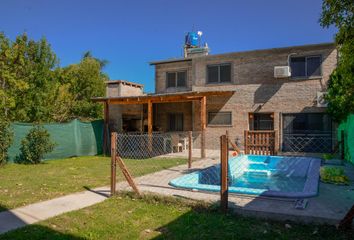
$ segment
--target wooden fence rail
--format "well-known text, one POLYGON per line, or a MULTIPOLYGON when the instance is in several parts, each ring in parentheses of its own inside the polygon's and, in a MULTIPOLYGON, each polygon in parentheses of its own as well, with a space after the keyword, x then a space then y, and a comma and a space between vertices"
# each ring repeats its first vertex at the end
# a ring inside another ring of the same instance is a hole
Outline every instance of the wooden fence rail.
POLYGON ((255 130, 251 131, 249 130, 245 130, 244 134, 245 154, 264 155, 275 155, 276 137, 276 131, 261 131, 255 130))

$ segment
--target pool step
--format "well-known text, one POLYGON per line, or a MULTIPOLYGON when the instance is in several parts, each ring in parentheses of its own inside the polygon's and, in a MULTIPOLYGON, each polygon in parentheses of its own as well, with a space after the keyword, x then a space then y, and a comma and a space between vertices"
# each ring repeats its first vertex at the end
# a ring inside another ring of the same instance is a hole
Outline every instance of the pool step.
POLYGON ((269 164, 263 163, 250 163, 248 167, 248 169, 261 170, 267 170, 268 166, 267 165, 269 164))
POLYGON ((252 176, 259 177, 266 176, 264 177, 271 176, 272 172, 269 170, 252 169, 247 169, 245 170, 244 171, 244 175, 246 175, 252 177, 252 176))

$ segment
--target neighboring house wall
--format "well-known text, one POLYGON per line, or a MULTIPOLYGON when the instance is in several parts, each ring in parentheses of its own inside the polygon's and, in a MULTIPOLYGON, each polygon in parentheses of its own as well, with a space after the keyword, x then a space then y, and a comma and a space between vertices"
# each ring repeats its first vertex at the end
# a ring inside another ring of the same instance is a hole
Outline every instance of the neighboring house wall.
MULTIPOLYGON (((281 119, 282 113, 319 112, 324 112, 326 108, 320 108, 316 106, 317 102, 317 92, 326 90, 327 83, 331 72, 335 69, 337 61, 337 52, 333 44, 318 45, 277 49, 264 50, 197 57, 187 61, 172 63, 162 63, 156 65, 156 93, 170 92, 174 89, 166 89, 166 72, 173 70, 178 71, 184 69, 188 69, 188 90, 199 91, 228 90, 235 90, 233 97, 207 97, 207 113, 211 111, 232 111, 232 125, 227 127, 215 126, 207 126, 206 133, 206 147, 219 147, 219 137, 228 130, 232 139, 238 138, 243 146, 243 138, 244 130, 249 130, 249 113, 253 112, 274 113, 274 129, 278 131, 281 130, 281 119), (288 65, 288 56, 295 53, 299 56, 322 55, 322 76, 310 79, 306 78, 300 79, 284 78, 282 79, 274 78, 274 66, 284 66, 288 65), (208 64, 218 64, 220 63, 231 63, 231 83, 215 84, 206 84, 208 64)), ((185 125, 188 119, 193 119, 193 125, 192 129, 196 131, 200 130, 200 118, 199 114, 188 115, 188 112, 198 113, 200 107, 198 103, 192 103, 189 112, 184 105, 178 103, 169 109, 174 112, 185 112, 185 125)), ((157 124, 164 124, 165 120, 157 124)))
MULTIPOLYGON (((124 115, 129 116, 137 116, 137 117, 141 115, 143 109, 141 105, 119 105, 109 104, 109 125, 111 131, 122 131, 123 117, 124 115)), ((119 81, 108 81, 106 87, 106 96, 109 97, 134 96, 138 96, 143 95, 143 86, 138 84, 117 80, 119 81)))

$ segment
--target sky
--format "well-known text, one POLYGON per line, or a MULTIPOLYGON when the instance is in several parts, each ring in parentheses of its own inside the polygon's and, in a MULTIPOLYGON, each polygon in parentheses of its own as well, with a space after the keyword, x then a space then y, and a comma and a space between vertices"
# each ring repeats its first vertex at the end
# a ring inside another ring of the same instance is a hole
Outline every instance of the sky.
POLYGON ((146 92, 154 92, 154 67, 148 64, 152 61, 182 57, 182 49, 185 33, 194 30, 203 32, 203 42, 207 42, 211 50, 211 54, 308 44, 331 42, 336 32, 335 28, 323 29, 319 24, 322 1, 318 0, 195 0, 137 0, 122 1, 118 0, 29 0, 0 0, 0 30, 11 39, 25 32, 33 39, 38 40, 43 37, 47 39, 60 60, 60 65, 65 66, 79 62, 84 52, 90 50, 95 57, 110 61, 104 70, 112 80, 123 79, 144 84, 146 92))

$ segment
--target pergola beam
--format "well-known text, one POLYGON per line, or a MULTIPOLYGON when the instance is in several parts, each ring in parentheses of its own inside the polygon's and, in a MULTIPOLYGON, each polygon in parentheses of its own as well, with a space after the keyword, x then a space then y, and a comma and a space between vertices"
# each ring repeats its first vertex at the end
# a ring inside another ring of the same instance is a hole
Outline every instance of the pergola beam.
POLYGON ((122 105, 133 104, 148 104, 149 102, 156 103, 162 103, 179 102, 183 102, 196 101, 201 99, 203 97, 196 97, 192 96, 194 97, 181 97, 167 98, 153 99, 110 99, 106 100, 109 101, 109 104, 118 104, 122 105))
POLYGON ((91 98, 95 102, 104 102, 109 101, 109 104, 146 104, 150 101, 153 103, 175 102, 192 101, 199 100, 206 96, 231 96, 235 91, 210 91, 208 92, 189 92, 170 94, 163 94, 135 96, 125 97, 119 97, 101 98, 103 97, 95 98, 91 98))

